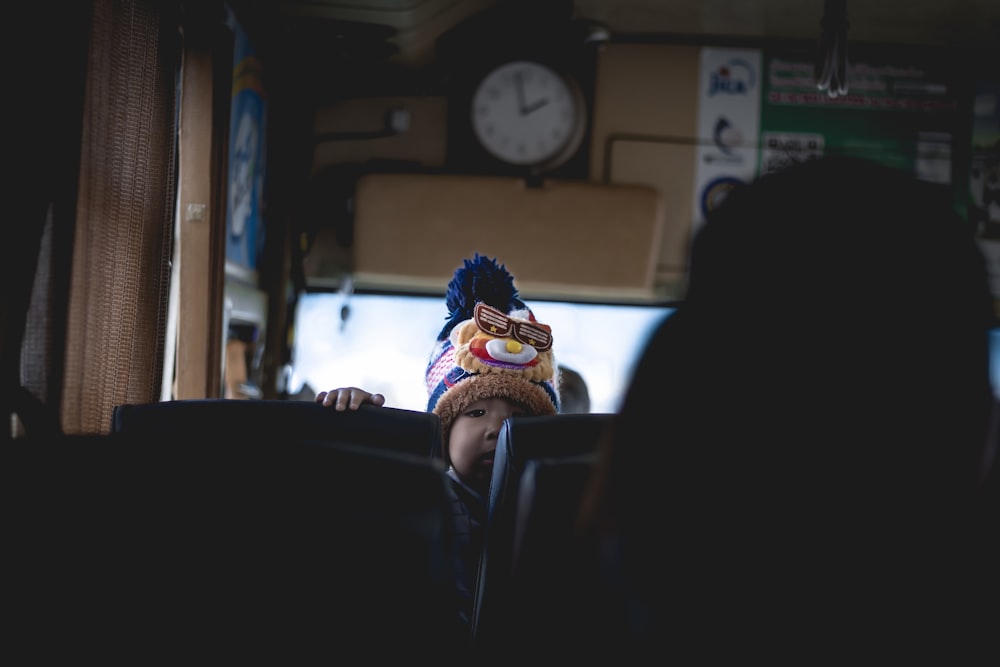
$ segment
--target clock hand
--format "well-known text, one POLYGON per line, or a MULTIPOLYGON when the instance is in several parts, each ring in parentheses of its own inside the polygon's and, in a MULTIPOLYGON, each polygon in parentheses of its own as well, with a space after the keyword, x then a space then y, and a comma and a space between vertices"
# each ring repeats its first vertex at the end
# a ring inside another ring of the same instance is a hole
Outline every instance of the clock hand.
POLYGON ((550 101, 546 98, 542 98, 531 105, 522 109, 522 115, 527 115, 547 105, 550 101))
POLYGON ((515 80, 519 112, 522 116, 529 112, 526 109, 523 80, 523 73, 518 70, 515 74, 515 80))

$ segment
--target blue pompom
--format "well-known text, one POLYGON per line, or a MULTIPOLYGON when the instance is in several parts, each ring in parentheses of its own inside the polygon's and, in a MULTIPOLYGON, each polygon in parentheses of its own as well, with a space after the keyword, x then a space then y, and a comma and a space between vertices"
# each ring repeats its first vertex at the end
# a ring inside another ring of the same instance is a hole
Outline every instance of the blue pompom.
POLYGON ((448 320, 437 339, 442 341, 458 323, 472 318, 476 303, 482 302, 506 312, 525 307, 514 284, 514 278, 503 265, 498 264, 496 259, 492 259, 476 253, 472 259, 464 259, 464 266, 457 269, 447 287, 446 302, 449 311, 448 320))

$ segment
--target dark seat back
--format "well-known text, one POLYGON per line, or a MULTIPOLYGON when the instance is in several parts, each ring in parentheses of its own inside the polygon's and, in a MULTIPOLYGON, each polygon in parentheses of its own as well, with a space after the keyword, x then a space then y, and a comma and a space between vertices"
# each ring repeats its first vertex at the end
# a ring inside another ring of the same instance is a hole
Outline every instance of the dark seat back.
MULTIPOLYGON (((296 431, 294 421, 281 441, 268 431, 232 446, 229 440, 176 437, 175 447, 165 447, 162 432, 154 439, 129 429, 106 436, 65 437, 19 442, 3 449, 4 602, 10 630, 38 653, 72 646, 75 655, 119 656, 142 661, 197 654, 225 659, 260 659, 274 649, 277 660, 365 654, 373 659, 440 658, 461 650, 468 633, 459 623, 455 599, 451 512, 442 461, 375 446, 313 439, 296 431)), ((396 414, 375 410, 391 422, 396 414)))
POLYGON ((437 416, 432 413, 366 405, 357 410, 338 411, 309 401, 214 399, 188 399, 140 404, 124 404, 115 407, 112 418, 112 431, 126 435, 163 438, 173 443, 214 441, 216 447, 228 443, 238 445, 240 441, 264 442, 269 439, 279 442, 317 440, 377 446, 384 449, 439 458, 441 453, 441 431, 437 416))
POLYGON ((572 536, 584 484, 595 459, 597 446, 614 415, 602 413, 581 413, 507 419, 499 435, 488 502, 488 515, 474 604, 472 635, 476 648, 487 654, 504 642, 506 619, 513 613, 511 589, 517 568, 526 567, 527 560, 537 549, 536 539, 542 536, 547 548, 561 548, 572 536))
POLYGON ((574 541, 577 525, 575 520, 580 510, 580 502, 597 460, 597 452, 591 452, 564 458, 549 458, 530 460, 526 462, 519 489, 512 539, 511 582, 519 587, 525 582, 545 579, 551 567, 560 567, 564 562, 562 557, 574 541))
POLYGON ((515 527, 510 581, 502 593, 502 601, 492 613, 488 637, 492 639, 491 653, 513 660, 524 647, 532 647, 532 653, 541 659, 574 662, 615 660, 624 654, 615 649, 620 618, 615 615, 620 607, 595 557, 601 550, 591 534, 582 530, 579 521, 581 500, 592 477, 599 456, 596 452, 570 457, 527 461, 520 485, 515 527))

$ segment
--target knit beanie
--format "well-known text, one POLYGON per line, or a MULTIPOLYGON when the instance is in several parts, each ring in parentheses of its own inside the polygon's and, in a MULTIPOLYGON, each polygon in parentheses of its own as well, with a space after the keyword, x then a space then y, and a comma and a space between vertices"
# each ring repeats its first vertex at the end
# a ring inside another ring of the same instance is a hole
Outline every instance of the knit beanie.
POLYGON ((537 322, 529 307, 520 299, 511 274, 495 260, 476 254, 472 260, 464 259, 464 265, 456 270, 446 292, 447 321, 438 336, 428 363, 425 378, 429 396, 427 410, 438 415, 441 422, 444 459, 450 464, 447 444, 451 426, 456 418, 473 402, 488 398, 504 398, 518 403, 534 415, 553 414, 559 412, 559 399, 556 384, 557 366, 552 353, 552 336, 550 326, 537 322))

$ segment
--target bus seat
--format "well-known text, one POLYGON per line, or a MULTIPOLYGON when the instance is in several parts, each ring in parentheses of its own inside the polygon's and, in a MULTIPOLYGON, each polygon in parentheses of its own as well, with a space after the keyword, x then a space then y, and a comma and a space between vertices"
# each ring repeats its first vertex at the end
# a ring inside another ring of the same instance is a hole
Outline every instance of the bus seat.
POLYGON ((517 567, 527 567, 527 557, 540 547, 556 549, 571 537, 588 469, 596 456, 597 445, 614 415, 607 413, 578 413, 530 417, 517 417, 506 420, 499 434, 488 501, 488 515, 473 611, 472 638, 477 649, 488 653, 504 641, 504 620, 511 612, 511 587, 517 567), (542 537, 545 547, 534 541, 542 537))
POLYGON ((194 579, 211 582, 223 607, 240 621, 231 627, 242 637, 242 624, 250 624, 265 632, 274 627, 286 629, 286 637, 304 638, 303 658, 354 654, 357 650, 374 660, 440 656, 444 647, 461 647, 467 632, 459 622, 455 598, 451 514, 443 461, 370 446, 308 441, 289 456, 267 457, 232 475, 234 499, 217 497, 218 488, 206 483, 207 504, 217 512, 216 520, 204 521, 204 510, 192 507, 217 554, 197 566, 194 579), (217 526, 233 516, 237 518, 217 536, 217 526))
POLYGON ((363 406, 357 410, 339 411, 308 401, 220 399, 188 399, 116 406, 113 411, 111 431, 115 433, 168 439, 176 443, 182 438, 195 438, 200 442, 215 441, 217 446, 227 443, 238 447, 240 442, 272 440, 277 443, 311 440, 324 440, 377 446, 384 449, 437 458, 441 457, 441 431, 437 416, 427 412, 385 407, 363 406))
POLYGON ((546 458, 527 461, 522 476, 516 508, 512 545, 511 577, 513 582, 531 580, 536 573, 545 577, 543 563, 551 561, 555 567, 559 562, 558 554, 570 544, 575 534, 575 519, 580 509, 580 501, 597 460, 597 451, 564 458, 546 458))
POLYGON ((534 459, 526 462, 520 485, 514 531, 511 575, 500 604, 494 604, 489 617, 490 625, 487 639, 493 641, 490 651, 506 658, 516 656, 520 647, 530 646, 535 654, 546 658, 591 661, 600 657, 611 659, 624 655, 616 650, 617 624, 623 621, 616 614, 618 606, 595 557, 598 552, 591 535, 579 532, 577 520, 581 500, 600 456, 595 451, 575 456, 534 459))
POLYGON ((458 620, 453 581, 452 526, 443 461, 367 445, 304 440, 301 447, 179 448, 166 457, 162 448, 144 447, 145 435, 126 428, 127 433, 26 440, 2 451, 5 542, 4 599, 8 630, 42 659, 48 652, 72 648, 74 655, 134 660, 185 659, 194 654, 221 659, 259 659, 275 650, 274 660, 295 662, 364 652, 370 659, 442 658, 449 646, 460 650, 468 634, 458 620))

